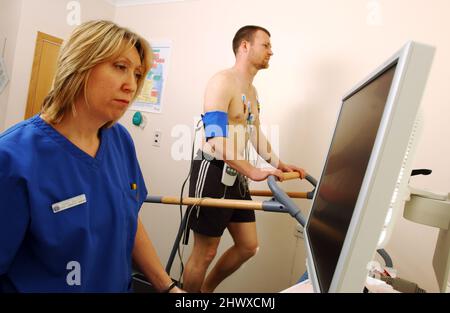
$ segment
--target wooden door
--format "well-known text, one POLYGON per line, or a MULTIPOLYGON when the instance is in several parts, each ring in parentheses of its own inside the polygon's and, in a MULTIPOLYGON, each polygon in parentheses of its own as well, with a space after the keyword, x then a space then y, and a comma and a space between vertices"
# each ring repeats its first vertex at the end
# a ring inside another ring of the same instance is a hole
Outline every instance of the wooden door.
POLYGON ((42 105, 44 99, 52 87, 53 81, 55 75, 57 59, 63 40, 59 38, 40 32, 38 32, 36 43, 32 70, 28 94, 27 105, 24 118, 26 119, 40 112, 42 105))

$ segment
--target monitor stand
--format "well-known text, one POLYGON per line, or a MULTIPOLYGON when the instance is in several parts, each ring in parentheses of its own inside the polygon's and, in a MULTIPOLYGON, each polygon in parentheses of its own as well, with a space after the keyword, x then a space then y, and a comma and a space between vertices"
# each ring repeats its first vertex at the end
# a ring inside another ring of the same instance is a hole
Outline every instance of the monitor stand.
POLYGON ((439 235, 436 244, 433 260, 433 266, 439 286, 440 292, 448 292, 449 285, 448 281, 450 268, 450 203, 449 194, 439 194, 424 190, 416 189, 410 186, 410 199, 406 201, 403 216, 409 220, 421 224, 433 227, 439 228, 439 235))

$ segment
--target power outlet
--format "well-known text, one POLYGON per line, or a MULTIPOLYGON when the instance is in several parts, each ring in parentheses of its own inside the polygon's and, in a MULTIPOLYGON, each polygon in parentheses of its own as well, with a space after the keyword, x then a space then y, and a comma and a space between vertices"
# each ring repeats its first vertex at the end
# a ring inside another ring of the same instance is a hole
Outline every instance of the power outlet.
POLYGON ((303 239, 304 237, 304 229, 302 225, 298 224, 297 223, 294 229, 294 236, 298 238, 303 239))
POLYGON ((152 145, 156 147, 160 147, 161 142, 162 134, 161 130, 156 130, 155 132, 154 130, 153 136, 152 145))

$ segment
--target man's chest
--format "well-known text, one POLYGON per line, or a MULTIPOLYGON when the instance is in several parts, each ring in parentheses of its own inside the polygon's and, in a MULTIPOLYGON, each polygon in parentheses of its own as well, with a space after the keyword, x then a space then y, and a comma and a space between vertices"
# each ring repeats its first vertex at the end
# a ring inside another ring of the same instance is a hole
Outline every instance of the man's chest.
POLYGON ((258 115, 257 102, 257 98, 254 92, 246 90, 237 90, 234 95, 230 103, 228 111, 229 119, 230 124, 245 124, 255 120, 258 115))

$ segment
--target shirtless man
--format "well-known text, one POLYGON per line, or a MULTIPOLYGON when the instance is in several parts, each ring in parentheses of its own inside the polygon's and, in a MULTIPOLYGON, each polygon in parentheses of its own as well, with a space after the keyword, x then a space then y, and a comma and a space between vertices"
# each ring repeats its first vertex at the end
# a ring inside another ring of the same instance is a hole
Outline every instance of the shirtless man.
MULTIPOLYGON (((233 48, 236 58, 235 65, 214 75, 208 83, 205 94, 203 122, 205 129, 205 137, 203 147, 194 161, 190 184, 189 195, 193 197, 205 197, 250 200, 246 176, 254 181, 261 181, 274 174, 282 181, 282 172, 298 171, 302 180, 306 174, 303 169, 283 163, 272 150, 269 142, 260 130, 259 107, 257 92, 252 83, 255 76, 259 70, 268 68, 270 58, 273 54, 271 49, 270 34, 266 29, 258 26, 243 26, 236 34, 233 40, 233 48), (251 165, 247 158, 248 152, 248 140, 252 143, 259 155, 275 168, 270 170, 257 168, 251 165), (222 183, 223 169, 227 165, 239 173, 233 184, 228 186, 222 183)), ((211 208, 195 206, 189 208, 189 226, 194 232, 194 246, 185 268, 183 288, 190 292, 213 292, 217 286, 257 252, 258 244, 254 211, 211 208), (214 258, 222 235, 226 227, 233 238, 234 245, 225 252, 205 279, 208 267, 214 258)))

